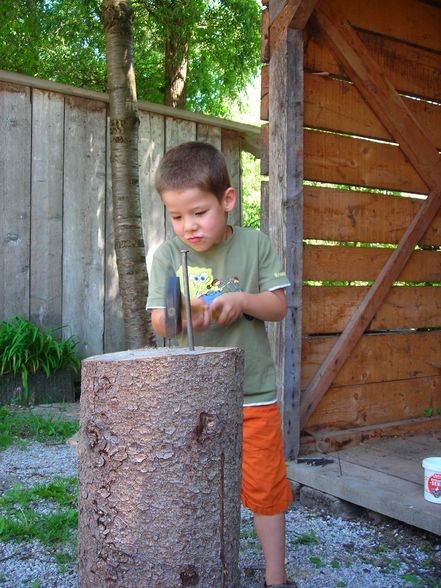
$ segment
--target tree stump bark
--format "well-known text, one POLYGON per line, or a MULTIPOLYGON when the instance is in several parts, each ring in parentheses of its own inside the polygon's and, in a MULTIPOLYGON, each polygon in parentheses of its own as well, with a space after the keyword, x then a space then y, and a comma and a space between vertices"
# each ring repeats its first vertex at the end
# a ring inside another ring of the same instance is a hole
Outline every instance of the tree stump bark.
POLYGON ((82 362, 82 375, 79 454, 79 587, 176 588, 195 586, 202 588, 236 588, 240 585, 238 565, 240 518, 243 352, 234 348, 198 348, 193 352, 180 348, 137 350, 91 357, 82 362))

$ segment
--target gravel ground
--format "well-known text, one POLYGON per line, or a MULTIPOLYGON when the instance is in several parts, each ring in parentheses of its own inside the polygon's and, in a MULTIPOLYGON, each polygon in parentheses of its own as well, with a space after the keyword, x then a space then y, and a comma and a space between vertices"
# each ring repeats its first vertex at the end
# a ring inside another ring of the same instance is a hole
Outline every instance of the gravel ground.
MULTIPOLYGON (((331 516, 319 510, 305 507, 297 499, 287 514, 287 566, 290 577, 298 582, 299 588, 358 588, 441 587, 441 547, 440 538, 383 517, 370 518, 364 510, 350 519, 331 516)), ((52 553, 36 541, 21 543, 0 543, 0 586, 7 588, 31 587, 36 588, 77 588, 76 563, 59 566, 55 562, 52 553)), ((13 446, 0 454, 0 494, 18 483, 26 487, 48 481, 56 476, 68 477, 76 474, 76 450, 69 445, 45 445, 35 442, 22 449, 13 446)), ((242 510, 240 565, 241 571, 241 588, 256 588, 260 586, 264 567, 262 554, 254 532, 250 512, 242 510)))

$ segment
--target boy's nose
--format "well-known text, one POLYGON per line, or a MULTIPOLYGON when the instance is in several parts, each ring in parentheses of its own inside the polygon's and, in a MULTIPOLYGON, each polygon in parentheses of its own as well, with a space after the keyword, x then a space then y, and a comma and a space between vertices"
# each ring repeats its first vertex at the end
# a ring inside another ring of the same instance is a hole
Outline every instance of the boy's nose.
POLYGON ((189 231, 187 232, 194 230, 197 226, 196 220, 194 217, 190 217, 186 219, 185 218, 185 223, 184 227, 185 231, 189 231))

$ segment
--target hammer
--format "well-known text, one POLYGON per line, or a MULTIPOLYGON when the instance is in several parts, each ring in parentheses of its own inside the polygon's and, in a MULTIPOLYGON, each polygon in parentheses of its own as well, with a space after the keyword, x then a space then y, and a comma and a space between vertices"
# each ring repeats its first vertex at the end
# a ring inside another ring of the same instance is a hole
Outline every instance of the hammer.
MULTIPOLYGON (((165 323, 166 337, 170 338, 174 337, 182 331, 182 311, 181 313, 182 301, 180 282, 179 277, 172 275, 167 277, 166 288, 166 300, 165 323)), ((188 344, 190 351, 194 350, 192 319, 189 287, 187 258, 188 250, 181 250, 185 300, 185 304, 187 319, 187 326, 188 344)))

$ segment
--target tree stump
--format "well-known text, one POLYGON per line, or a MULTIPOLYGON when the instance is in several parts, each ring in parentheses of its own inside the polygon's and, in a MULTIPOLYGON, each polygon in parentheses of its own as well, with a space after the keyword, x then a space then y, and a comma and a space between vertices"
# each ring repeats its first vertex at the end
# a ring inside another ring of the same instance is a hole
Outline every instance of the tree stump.
POLYGON ((239 587, 238 555, 239 551, 242 415, 243 352, 235 348, 198 348, 194 351, 182 348, 163 348, 120 352, 91 357, 82 362, 82 377, 79 454, 79 587, 176 588, 195 586, 202 588, 235 588, 239 587))

